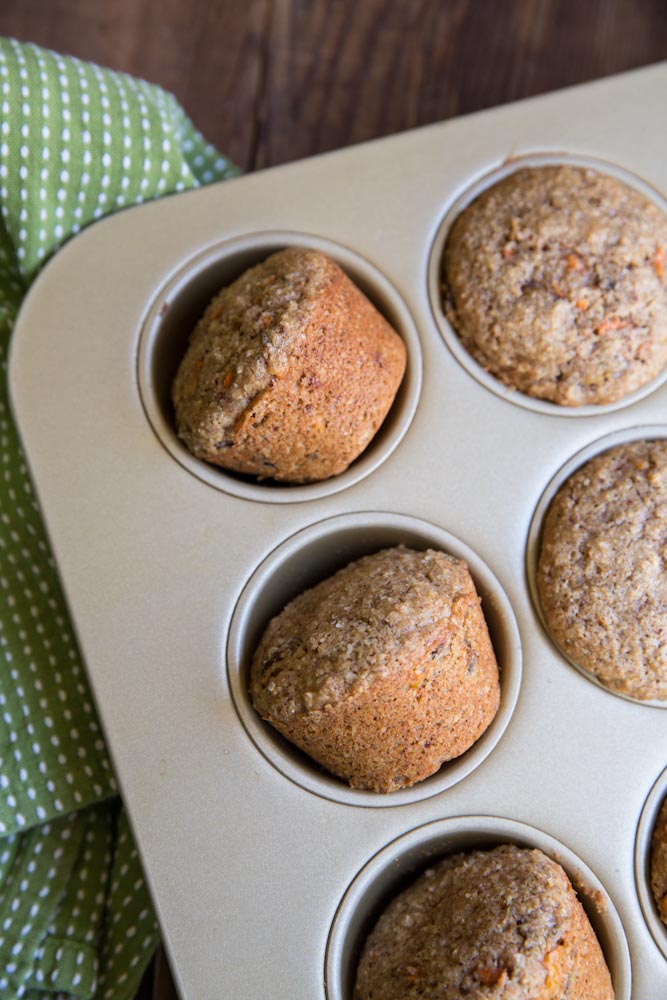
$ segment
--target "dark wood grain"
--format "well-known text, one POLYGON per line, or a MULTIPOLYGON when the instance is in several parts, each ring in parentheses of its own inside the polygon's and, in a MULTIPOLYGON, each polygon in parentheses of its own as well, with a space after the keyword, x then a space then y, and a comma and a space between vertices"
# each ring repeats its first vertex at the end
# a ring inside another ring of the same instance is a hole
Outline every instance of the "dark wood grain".
POLYGON ((254 158, 256 109, 265 84, 264 73, 270 0, 108 0, 0 0, 0 34, 35 43, 147 79, 174 93, 206 137, 246 170, 252 167, 254 158))
MULTIPOLYGON (((264 167, 625 70, 667 58, 667 2, 659 0, 324 0, 1 0, 0 33, 28 40, 149 79, 173 92, 208 139, 246 170, 264 167)), ((173 1000, 176 996, 163 952, 159 952, 141 987, 140 1000, 173 1000)))
MULTIPOLYGON (((153 964, 153 970, 152 980, 150 986, 150 992, 146 992, 146 1000, 178 1000, 178 996, 173 981, 167 961, 163 950, 159 949, 153 964)), ((144 1000, 138 996, 137 1000, 144 1000)))
POLYGON ((359 4, 338 0, 327 4, 274 0, 272 13, 255 167, 288 160, 631 68, 664 58, 667 51, 667 8, 662 0, 641 0, 637 3, 593 0, 578 4, 565 0, 523 0, 516 2, 453 0, 444 3, 431 0, 367 0, 359 4))
POLYGON ((657 61, 667 56, 667 5, 664 0, 464 0, 117 0, 107 3, 72 0, 4 0, 0 6, 0 33, 33 41, 147 78, 174 92, 205 136, 246 170, 267 166, 657 61))

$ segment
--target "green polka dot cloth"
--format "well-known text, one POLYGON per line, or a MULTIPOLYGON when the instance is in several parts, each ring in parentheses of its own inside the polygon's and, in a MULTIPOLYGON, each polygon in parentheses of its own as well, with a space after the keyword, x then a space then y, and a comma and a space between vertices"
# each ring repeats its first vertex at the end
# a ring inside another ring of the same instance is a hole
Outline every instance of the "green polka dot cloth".
POLYGON ((0 38, 0 353, 3 369, 0 391, 0 864, 0 998, 97 998, 127 1000, 133 997, 159 937, 129 827, 121 805, 58 580, 7 404, 6 351, 21 299, 43 263, 70 237, 102 216, 143 201, 226 178, 237 171, 196 131, 172 96, 147 83, 30 45, 0 38))

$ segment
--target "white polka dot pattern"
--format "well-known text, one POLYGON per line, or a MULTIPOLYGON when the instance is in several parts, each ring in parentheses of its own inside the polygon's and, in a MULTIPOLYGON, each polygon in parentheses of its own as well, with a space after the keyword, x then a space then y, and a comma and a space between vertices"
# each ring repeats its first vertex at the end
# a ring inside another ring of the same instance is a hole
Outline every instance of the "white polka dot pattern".
POLYGON ((0 661, 0 937, 0 997, 70 997, 131 1000, 157 939, 155 923, 124 814, 114 798, 116 788, 46 537, 9 410, 6 388, 6 356, 14 320, 27 287, 43 264, 65 241, 98 218, 128 206, 233 175, 236 169, 199 135, 173 97, 153 85, 30 45, 0 38, 0 365, 0 661))

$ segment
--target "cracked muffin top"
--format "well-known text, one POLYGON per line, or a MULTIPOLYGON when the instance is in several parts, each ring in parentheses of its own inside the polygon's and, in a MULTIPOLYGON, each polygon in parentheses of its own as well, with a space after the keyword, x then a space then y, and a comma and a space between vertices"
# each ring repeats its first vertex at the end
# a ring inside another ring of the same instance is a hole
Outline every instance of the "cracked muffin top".
POLYGON ((177 433, 193 456, 234 472, 289 483, 315 482, 343 472, 367 447, 389 412, 406 368, 406 348, 400 336, 336 262, 322 252, 304 247, 287 247, 249 269, 215 295, 193 332, 171 388, 177 433))
POLYGON ((297 596, 269 623, 252 658, 250 691, 256 711, 283 735, 329 771, 359 788, 385 793, 410 786, 436 772, 444 762, 459 756, 472 746, 494 719, 500 700, 499 671, 479 596, 466 563, 443 552, 395 546, 361 557, 297 596))

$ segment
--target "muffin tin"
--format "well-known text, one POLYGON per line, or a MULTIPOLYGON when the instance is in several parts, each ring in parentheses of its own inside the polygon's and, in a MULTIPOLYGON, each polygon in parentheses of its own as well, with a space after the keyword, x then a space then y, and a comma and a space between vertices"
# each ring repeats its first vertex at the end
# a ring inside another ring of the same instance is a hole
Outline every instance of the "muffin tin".
POLYGON ((619 1000, 653 1000, 667 993, 667 931, 657 919, 648 891, 647 858, 651 827, 667 784, 667 705, 636 703, 609 693, 567 662, 545 633, 534 597, 533 568, 543 506, 565 468, 618 439, 667 435, 667 389, 661 379, 619 405, 574 411, 538 403, 500 386, 462 354, 438 306, 437 265, 450 214, 500 170, 547 159, 588 163, 628 177, 660 203, 667 188, 667 138, 660 126, 667 65, 658 66, 249 176, 123 212, 94 226, 67 245, 44 270, 23 306, 13 340, 10 375, 13 405, 120 784, 130 816, 180 990, 190 1000, 212 997, 350 1000, 356 954, 377 908, 412 873, 443 852, 505 841, 541 846, 567 868, 599 934, 619 1000), (420 785, 384 797, 350 789, 318 769, 266 727, 250 708, 245 681, 250 653, 266 620, 293 595, 358 555, 396 542, 437 546, 468 559, 479 588, 501 669, 502 701, 496 721, 474 748, 420 785), (346 473, 328 482, 292 487, 252 482, 202 464, 188 454, 174 435, 168 388, 189 328, 217 287, 282 245, 317 245, 331 254, 376 303, 406 340, 409 371, 376 441, 346 473))

